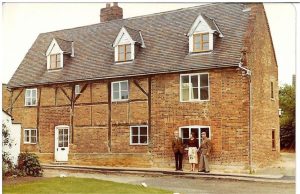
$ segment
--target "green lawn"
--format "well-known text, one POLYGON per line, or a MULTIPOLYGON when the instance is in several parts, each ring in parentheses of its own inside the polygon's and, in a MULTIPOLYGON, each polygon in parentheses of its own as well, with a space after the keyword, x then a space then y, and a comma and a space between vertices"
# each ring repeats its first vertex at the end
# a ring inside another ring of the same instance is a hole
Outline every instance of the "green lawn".
POLYGON ((134 185, 118 183, 113 182, 109 181, 105 181, 94 179, 80 178, 76 178, 69 177, 65 178, 50 178, 32 182, 16 184, 17 185, 11 185, 3 186, 3 193, 38 194, 45 194, 49 193, 53 194, 64 193, 77 193, 75 194, 84 193, 88 193, 111 194, 171 194, 171 191, 164 190, 151 188, 146 188, 141 185, 134 185))

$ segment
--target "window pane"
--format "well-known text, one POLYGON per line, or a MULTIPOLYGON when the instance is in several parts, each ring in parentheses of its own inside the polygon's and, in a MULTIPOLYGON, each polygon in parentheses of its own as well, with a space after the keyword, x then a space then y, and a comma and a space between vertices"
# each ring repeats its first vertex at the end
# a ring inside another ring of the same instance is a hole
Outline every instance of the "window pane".
POLYGON ((209 43, 204 43, 203 45, 203 49, 201 50, 209 50, 209 43))
POLYGON ((132 131, 131 130, 132 135, 138 135, 138 127, 132 127, 131 129, 132 131))
POLYGON ((25 95, 25 97, 30 97, 31 95, 31 90, 26 90, 25 95))
POLYGON ((198 92, 198 88, 193 88, 191 91, 191 99, 199 99, 198 92))
POLYGON ((147 144, 147 136, 140 136, 140 143, 145 144, 147 144))
POLYGON ((58 147, 63 147, 63 142, 59 142, 58 145, 58 147))
POLYGON ((118 83, 113 83, 113 91, 118 91, 119 93, 119 83, 117 82, 118 83))
POLYGON ((124 47, 124 45, 120 45, 119 48, 119 53, 124 53, 125 52, 124 47))
POLYGON ((114 100, 119 99, 119 91, 115 92, 113 92, 113 98, 114 100))
POLYGON ((189 83, 189 76, 187 75, 185 76, 181 76, 181 82, 184 83, 189 83))
POLYGON ((200 41, 200 34, 196 35, 194 35, 194 41, 195 43, 199 43, 200 41))
POLYGON ((131 53, 126 53, 126 60, 131 60, 131 53))
POLYGON ((188 88, 186 89, 182 89, 181 91, 181 95, 182 101, 188 101, 189 99, 189 89, 188 88))
POLYGON ((206 88, 201 88, 200 91, 200 100, 208 100, 208 87, 204 87, 206 88))
POLYGON ((138 136, 132 136, 132 143, 138 143, 138 136))
POLYGON ((123 82, 119 83, 121 84, 121 90, 128 90, 128 82, 126 81, 127 82, 123 82))
POLYGON ((32 104, 30 105, 36 105, 36 98, 33 98, 32 100, 32 104))
POLYGON ((208 34, 204 34, 202 35, 203 41, 204 42, 208 42, 209 40, 209 35, 208 34))
POLYGON ((59 135, 63 135, 63 129, 58 129, 59 131, 59 135))
POLYGON ((25 104, 28 106, 32 104, 31 103, 30 98, 26 98, 25 100, 25 104))
POLYGON ((188 140, 189 136, 189 128, 182 128, 181 130, 182 134, 182 138, 187 138, 188 140))
POLYGON ((208 86, 208 74, 201 74, 200 77, 200 85, 201 87, 206 86, 208 86))
POLYGON ((50 68, 56 68, 56 55, 50 55, 50 68))
POLYGON ((60 142, 63 141, 63 135, 59 135, 59 140, 60 142))
POLYGON ((31 136, 36 136, 36 130, 31 130, 31 136))
POLYGON ((147 135, 147 127, 140 127, 140 135, 147 135))
POLYGON ((68 129, 64 129, 64 134, 67 135, 68 135, 68 129))
POLYGON ((128 99, 128 91, 121 91, 121 99, 128 99))
POLYGON ((210 128, 202 128, 200 129, 202 134, 202 132, 206 132, 206 136, 209 138, 210 138, 209 129, 210 128))
POLYGON ((184 145, 188 145, 188 143, 189 139, 183 139, 183 143, 184 145))
POLYGON ((31 143, 36 143, 36 137, 31 137, 31 143))
POLYGON ((119 59, 117 60, 121 61, 124 61, 125 59, 125 55, 122 53, 119 54, 119 59))
POLYGON ((131 46, 132 45, 128 44, 124 46, 126 46, 126 50, 127 54, 129 52, 131 52, 131 46))
POLYGON ((32 92, 32 97, 35 98, 36 98, 37 94, 37 90, 31 90, 32 92))
POLYGON ((195 137, 198 138, 199 136, 199 129, 197 128, 191 128, 191 132, 194 132, 195 133, 195 137))
POLYGON ((68 147, 68 141, 66 141, 63 143, 63 147, 68 147))
POLYGON ((201 48, 200 47, 200 43, 198 42, 194 44, 194 49, 196 50, 200 50, 201 48))
POLYGON ((198 75, 194 75, 192 76, 191 77, 191 81, 192 87, 198 87, 198 81, 199 83, 198 79, 198 75))

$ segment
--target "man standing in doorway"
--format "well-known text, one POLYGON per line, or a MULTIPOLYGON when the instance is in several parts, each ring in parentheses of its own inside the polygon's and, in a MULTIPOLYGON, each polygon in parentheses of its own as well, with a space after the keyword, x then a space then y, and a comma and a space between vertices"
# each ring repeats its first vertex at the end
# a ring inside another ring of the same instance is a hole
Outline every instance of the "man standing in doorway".
POLYGON ((206 133, 207 132, 202 132, 201 135, 202 140, 201 143, 199 150, 200 152, 200 157, 199 172, 203 172, 208 173, 210 172, 208 158, 210 154, 211 148, 211 143, 209 139, 207 138, 206 133))
POLYGON ((183 158, 184 146, 182 140, 179 136, 179 134, 177 130, 175 131, 174 132, 174 137, 172 141, 172 148, 175 155, 175 161, 176 171, 182 171, 182 162, 183 158))

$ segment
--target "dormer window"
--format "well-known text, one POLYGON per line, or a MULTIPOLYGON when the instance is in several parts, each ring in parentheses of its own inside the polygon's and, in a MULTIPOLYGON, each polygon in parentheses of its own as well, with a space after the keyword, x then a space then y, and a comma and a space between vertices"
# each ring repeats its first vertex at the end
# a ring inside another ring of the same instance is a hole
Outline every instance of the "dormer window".
POLYGON ((50 44, 46 53, 47 59, 47 70, 54 70, 63 68, 64 64, 63 65, 64 57, 68 57, 65 55, 71 55, 69 56, 74 57, 74 45, 72 41, 69 41, 58 38, 54 38, 50 44))
POLYGON ((214 19, 208 17, 202 14, 200 14, 195 20, 186 36, 190 37, 189 38, 189 52, 192 53, 203 52, 212 51, 214 46, 214 43, 215 35, 219 35, 219 37, 223 37, 223 35, 217 25, 214 19))
POLYGON ((54 69, 61 68, 61 63, 60 65, 61 60, 60 57, 61 59, 61 54, 53 54, 51 55, 50 56, 50 69, 54 69))
POLYGON ((131 54, 131 44, 126 44, 122 45, 119 45, 118 48, 118 60, 119 62, 124 61, 128 61, 132 59, 131 54))
POLYGON ((131 61, 135 59, 137 52, 136 48, 139 47, 145 48, 145 45, 142 36, 141 31, 137 30, 128 27, 123 26, 119 32, 113 44, 114 49, 115 53, 115 61, 116 63, 125 62, 131 61))
POLYGON ((208 51, 209 49, 209 33, 199 33, 197 34, 193 34, 193 52, 197 52, 208 51))

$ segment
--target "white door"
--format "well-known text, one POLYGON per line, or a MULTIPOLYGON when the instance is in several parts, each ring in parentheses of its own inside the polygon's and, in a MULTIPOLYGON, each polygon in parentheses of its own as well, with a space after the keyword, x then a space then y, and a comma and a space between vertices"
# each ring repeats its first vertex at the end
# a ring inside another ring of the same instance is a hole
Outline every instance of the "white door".
POLYGON ((68 161, 69 147, 69 127, 67 126, 59 126, 55 127, 55 160, 58 161, 68 161))

